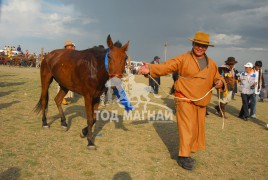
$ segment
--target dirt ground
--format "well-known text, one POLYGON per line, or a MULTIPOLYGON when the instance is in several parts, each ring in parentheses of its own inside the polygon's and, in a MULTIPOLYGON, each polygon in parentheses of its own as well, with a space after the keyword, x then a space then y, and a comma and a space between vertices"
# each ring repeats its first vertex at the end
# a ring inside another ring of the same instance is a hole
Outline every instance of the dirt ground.
MULTIPOLYGON (((176 119, 173 112, 165 122, 155 118, 150 119, 141 117, 140 113, 144 109, 142 102, 136 110, 132 119, 125 119, 124 112, 117 104, 101 107, 102 112, 118 112, 119 116, 113 120, 98 120, 94 129, 95 139, 97 150, 87 150, 87 139, 81 139, 79 135, 82 128, 86 126, 83 97, 76 94, 71 105, 63 106, 68 123, 70 127, 68 131, 61 128, 58 111, 53 100, 57 90, 57 85, 54 81, 50 88, 50 98, 47 117, 52 126, 48 129, 42 129, 41 124, 41 116, 33 113, 33 109, 39 99, 40 93, 40 84, 39 69, 0 66, 0 173, 0 179, 136 179, 264 179, 268 179, 268 138, 265 126, 268 121, 268 100, 257 104, 257 119, 248 121, 241 120, 237 116, 241 107, 241 100, 239 92, 234 99, 226 108, 228 119, 224 120, 225 126, 222 130, 223 120, 215 114, 214 107, 217 103, 216 92, 213 92, 213 97, 209 106, 209 114, 206 121, 206 150, 200 151, 191 155, 197 160, 196 169, 192 171, 187 171, 178 166, 176 162, 178 144, 176 119)), ((160 90, 161 98, 149 94, 150 102, 146 107, 152 114, 156 111, 164 111, 160 105, 166 106, 174 110, 172 97, 168 97, 160 90)), ((172 78, 167 76, 161 78, 161 87, 168 92, 172 84, 172 78)), ((148 80, 142 76, 135 76, 135 82, 148 84, 148 80)))

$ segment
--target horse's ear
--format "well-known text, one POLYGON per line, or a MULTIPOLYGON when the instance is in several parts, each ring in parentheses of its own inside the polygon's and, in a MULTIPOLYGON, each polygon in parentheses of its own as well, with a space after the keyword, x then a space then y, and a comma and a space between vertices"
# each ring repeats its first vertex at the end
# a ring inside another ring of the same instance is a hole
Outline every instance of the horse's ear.
POLYGON ((129 41, 121 48, 125 51, 129 50, 128 49, 129 43, 129 41))
POLYGON ((107 44, 110 49, 114 48, 113 47, 113 43, 112 40, 110 36, 110 33, 107 38, 107 44))

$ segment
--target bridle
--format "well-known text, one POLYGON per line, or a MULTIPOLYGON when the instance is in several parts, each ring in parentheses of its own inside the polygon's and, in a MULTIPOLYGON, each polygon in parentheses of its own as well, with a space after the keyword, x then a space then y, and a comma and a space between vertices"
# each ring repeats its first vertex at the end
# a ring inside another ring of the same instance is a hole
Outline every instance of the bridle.
POLYGON ((110 48, 108 48, 106 54, 105 53, 105 58, 104 62, 105 64, 105 68, 108 74, 109 78, 118 77, 118 78, 122 78, 123 76, 123 74, 110 74, 109 71, 109 59, 108 55, 110 51, 110 48))

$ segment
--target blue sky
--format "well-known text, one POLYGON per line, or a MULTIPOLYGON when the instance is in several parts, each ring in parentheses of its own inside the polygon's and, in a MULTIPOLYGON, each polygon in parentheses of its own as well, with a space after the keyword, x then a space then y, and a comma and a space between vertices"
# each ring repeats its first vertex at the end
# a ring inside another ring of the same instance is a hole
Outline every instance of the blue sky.
POLYGON ((78 50, 86 49, 96 45, 102 44, 106 46, 106 39, 109 33, 114 41, 119 40, 124 44, 129 40, 130 44, 128 53, 133 60, 143 60, 149 62, 156 55, 160 56, 162 61, 164 60, 164 45, 166 41, 168 45, 167 52, 167 58, 181 54, 191 49, 191 42, 187 39, 193 37, 196 31, 203 31, 211 34, 211 43, 215 44, 215 48, 208 48, 207 55, 213 58, 219 66, 230 56, 234 56, 239 63, 236 65, 238 69, 243 69, 243 65, 249 61, 254 63, 257 60, 263 60, 264 68, 268 68, 268 63, 267 59, 268 55, 268 0, 227 0, 223 1, 219 0, 204 0, 200 1, 192 0, 169 0, 165 1, 157 0, 103 0, 99 1, 91 0, 71 0, 2 0, 0 23, 0 49, 7 45, 22 46, 23 52, 27 49, 31 52, 39 53, 42 46, 46 52, 63 47, 64 41, 71 40, 76 44, 78 50))

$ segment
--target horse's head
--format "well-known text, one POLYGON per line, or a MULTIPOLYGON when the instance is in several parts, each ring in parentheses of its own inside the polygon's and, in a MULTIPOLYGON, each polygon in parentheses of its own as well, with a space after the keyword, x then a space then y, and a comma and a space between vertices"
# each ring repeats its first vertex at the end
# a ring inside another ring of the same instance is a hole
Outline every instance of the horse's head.
POLYGON ((127 56, 126 52, 128 49, 129 42, 128 42, 123 46, 122 47, 114 45, 110 36, 110 34, 107 38, 107 44, 110 49, 109 53, 108 54, 108 73, 110 78, 113 77, 117 77, 121 78, 125 69, 126 62, 127 58, 127 56))

